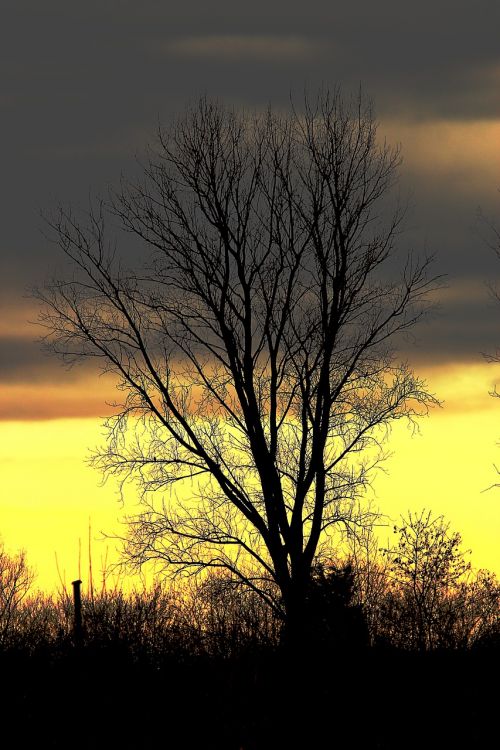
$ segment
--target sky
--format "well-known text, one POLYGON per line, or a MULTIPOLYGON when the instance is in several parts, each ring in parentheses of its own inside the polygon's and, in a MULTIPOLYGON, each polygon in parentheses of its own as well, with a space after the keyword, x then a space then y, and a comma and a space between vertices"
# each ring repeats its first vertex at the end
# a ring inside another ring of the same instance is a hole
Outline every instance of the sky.
POLYGON ((500 365, 486 363, 483 356, 500 346, 500 308, 487 287, 500 279, 500 262, 490 247, 487 226, 478 220, 478 210, 500 224, 500 6, 496 0, 422 0, 419 4, 390 0, 283 2, 182 2, 91 0, 80 4, 51 0, 3 0, 0 33, 0 180, 1 184, 0 283, 0 536, 9 550, 25 547, 44 588, 87 575, 89 524, 95 570, 113 543, 100 537, 115 530, 123 513, 136 508, 132 491, 122 509, 111 484, 100 486, 100 477, 85 462, 90 449, 102 440, 102 421, 113 398, 113 384, 86 366, 69 371, 42 351, 34 321, 39 313, 27 290, 62 271, 58 249, 47 239, 42 217, 61 203, 85 208, 89 195, 102 193, 123 174, 136 174, 137 158, 154 139, 156 128, 203 94, 250 109, 287 106, 291 95, 338 85, 347 93, 361 89, 374 100, 380 138, 402 146, 401 190, 412 204, 404 244, 436 255, 434 272, 447 275, 435 316, 417 329, 404 354, 443 404, 422 421, 418 436, 398 425, 389 443, 393 456, 373 486, 376 502, 390 517, 425 507, 444 514, 473 550, 473 563, 500 572, 500 489, 485 490, 497 481, 495 465, 500 466, 500 403, 488 395, 500 378, 500 365))

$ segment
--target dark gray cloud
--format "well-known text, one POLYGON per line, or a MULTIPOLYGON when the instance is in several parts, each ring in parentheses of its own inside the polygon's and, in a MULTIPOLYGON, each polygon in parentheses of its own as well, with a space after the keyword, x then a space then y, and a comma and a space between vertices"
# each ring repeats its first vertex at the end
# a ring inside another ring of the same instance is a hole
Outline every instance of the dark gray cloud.
MULTIPOLYGON (((462 123, 500 119, 500 47, 498 40, 500 5, 493 0, 446 0, 406 4, 394 0, 339 2, 283 0, 247 3, 191 1, 179 3, 91 0, 77 5, 58 0, 5 0, 0 31, 0 116, 2 124, 0 151, 2 200, 0 294, 20 301, 24 288, 40 281, 59 266, 58 250, 42 238, 40 213, 61 201, 85 205, 90 190, 100 192, 123 171, 134 171, 134 154, 152 139, 158 118, 165 120, 202 92, 257 108, 272 100, 278 107, 288 102, 290 90, 300 96, 303 88, 340 83, 348 90, 360 84, 374 99, 381 122, 394 121, 395 139, 401 137, 408 159, 403 169, 402 191, 412 189, 415 209, 409 221, 408 243, 420 248, 425 244, 438 255, 437 269, 457 279, 488 279, 496 274, 496 264, 473 228, 476 205, 483 202, 493 213, 496 199, 491 179, 483 180, 481 169, 465 163, 462 173, 449 164, 434 174, 432 163, 420 164, 421 144, 405 143, 396 123, 430 123, 446 120, 462 123)), ((436 322, 424 342, 429 351, 444 337, 451 342, 448 356, 470 356, 478 336, 486 344, 493 336, 488 315, 477 301, 473 313, 462 300, 449 307, 447 324, 436 322)), ((39 354, 36 343, 2 339, 0 377, 51 377, 51 365, 39 354)))
POLYGON ((97 369, 94 363, 89 360, 80 363, 76 366, 69 368, 56 358, 41 350, 40 342, 26 337, 0 336, 0 385, 20 386, 30 384, 56 385, 60 384, 69 385, 82 381, 89 372, 97 373, 97 369))
POLYGON ((484 354, 494 354, 500 344, 500 336, 498 322, 500 315, 500 303, 492 300, 487 287, 478 280, 471 280, 466 284, 451 280, 447 289, 443 290, 441 300, 434 311, 413 330, 411 337, 401 343, 400 352, 416 365, 439 366, 447 363, 466 362, 477 365, 484 362, 484 354))
POLYGON ((50 379, 50 372, 53 368, 48 361, 41 360, 37 347, 28 339, 8 337, 0 337, 0 383, 7 384, 16 384, 26 382, 35 382, 41 379, 50 379))

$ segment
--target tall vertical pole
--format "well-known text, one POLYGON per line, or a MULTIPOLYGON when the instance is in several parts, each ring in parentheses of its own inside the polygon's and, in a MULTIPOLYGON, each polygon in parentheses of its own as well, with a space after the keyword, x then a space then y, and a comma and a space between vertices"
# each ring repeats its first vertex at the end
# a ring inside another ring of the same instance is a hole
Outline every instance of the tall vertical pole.
POLYGON ((74 614, 74 623, 73 632, 75 645, 80 646, 83 641, 82 607, 81 604, 81 593, 80 588, 82 581, 80 580, 76 580, 72 582, 73 590, 74 614))

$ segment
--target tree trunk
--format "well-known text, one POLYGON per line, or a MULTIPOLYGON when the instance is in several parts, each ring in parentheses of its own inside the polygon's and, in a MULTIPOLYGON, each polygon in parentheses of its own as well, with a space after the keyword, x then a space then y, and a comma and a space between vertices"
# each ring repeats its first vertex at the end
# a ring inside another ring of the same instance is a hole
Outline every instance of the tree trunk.
POLYGON ((285 613, 286 617, 282 633, 282 645, 292 660, 302 659, 308 647, 309 643, 310 626, 309 619, 309 611, 307 599, 307 585, 303 579, 292 579, 286 592, 284 592, 285 608, 285 613))

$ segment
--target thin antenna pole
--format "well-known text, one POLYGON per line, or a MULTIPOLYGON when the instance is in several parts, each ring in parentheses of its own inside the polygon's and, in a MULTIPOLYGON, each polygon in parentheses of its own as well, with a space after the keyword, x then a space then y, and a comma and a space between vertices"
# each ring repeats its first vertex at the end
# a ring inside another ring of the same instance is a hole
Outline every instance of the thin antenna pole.
POLYGON ((80 588, 82 581, 78 579, 72 582, 73 590, 74 614, 74 627, 73 632, 75 645, 79 646, 82 645, 83 639, 83 626, 82 617, 81 594, 80 588))
POLYGON ((88 550, 89 572, 89 582, 90 596, 92 603, 94 599, 93 571, 92 562, 92 551, 91 528, 91 519, 89 515, 88 532, 88 550))

